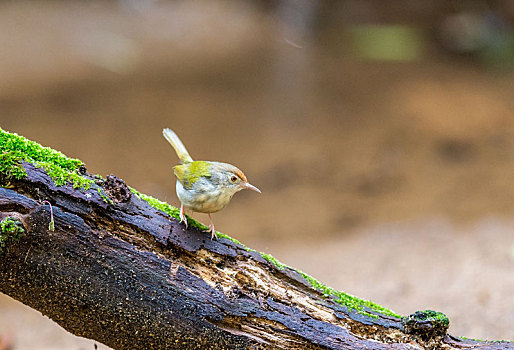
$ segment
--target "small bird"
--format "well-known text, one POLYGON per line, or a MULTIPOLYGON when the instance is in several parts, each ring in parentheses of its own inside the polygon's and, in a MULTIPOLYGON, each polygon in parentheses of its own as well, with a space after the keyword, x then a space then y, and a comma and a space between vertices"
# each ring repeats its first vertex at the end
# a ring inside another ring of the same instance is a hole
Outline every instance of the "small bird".
POLYGON ((210 222, 209 229, 205 232, 211 232, 211 239, 215 238, 215 230, 211 214, 219 211, 226 207, 235 193, 244 189, 249 189, 261 193, 259 189, 248 182, 247 178, 241 170, 230 164, 212 161, 193 161, 187 150, 177 135, 170 129, 167 128, 163 130, 163 135, 176 151, 177 155, 180 160, 181 164, 173 167, 174 173, 177 179, 176 186, 176 193, 181 203, 180 212, 180 223, 184 222, 187 229, 187 221, 184 208, 194 211, 208 214, 210 222))

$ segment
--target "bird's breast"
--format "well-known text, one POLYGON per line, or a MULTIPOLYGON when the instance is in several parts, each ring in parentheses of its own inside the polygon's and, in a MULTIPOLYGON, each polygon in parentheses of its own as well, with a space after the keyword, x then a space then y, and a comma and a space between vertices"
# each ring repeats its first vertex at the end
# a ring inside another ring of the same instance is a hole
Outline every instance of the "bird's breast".
POLYGON ((206 181, 199 180, 189 189, 185 188, 178 180, 176 184, 176 192, 179 199, 186 208, 196 212, 209 213, 213 213, 222 210, 230 201, 232 194, 222 191, 214 185, 206 181))

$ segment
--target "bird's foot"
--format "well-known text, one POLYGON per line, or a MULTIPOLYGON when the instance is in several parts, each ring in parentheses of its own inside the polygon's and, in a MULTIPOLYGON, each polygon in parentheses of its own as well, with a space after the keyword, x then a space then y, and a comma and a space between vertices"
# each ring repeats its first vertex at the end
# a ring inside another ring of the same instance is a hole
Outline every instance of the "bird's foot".
POLYGON ((207 233, 210 232, 211 234, 211 240, 216 239, 217 239, 217 237, 214 225, 212 224, 210 224, 209 227, 209 229, 202 231, 207 233))
POLYGON ((187 217, 186 217, 184 209, 183 204, 181 204, 179 218, 180 216, 180 222, 178 223, 184 223, 187 230, 188 225, 187 221, 187 217))
POLYGON ((204 231, 205 232, 211 232, 211 240, 215 239, 216 238, 217 240, 217 237, 213 221, 211 216, 210 213, 208 215, 210 224, 209 225, 209 229, 204 231))
POLYGON ((210 223, 209 225, 209 229, 204 231, 205 232, 211 232, 211 240, 215 239, 216 238, 217 240, 217 237, 213 221, 212 222, 212 218, 210 214, 210 212, 208 215, 210 223))

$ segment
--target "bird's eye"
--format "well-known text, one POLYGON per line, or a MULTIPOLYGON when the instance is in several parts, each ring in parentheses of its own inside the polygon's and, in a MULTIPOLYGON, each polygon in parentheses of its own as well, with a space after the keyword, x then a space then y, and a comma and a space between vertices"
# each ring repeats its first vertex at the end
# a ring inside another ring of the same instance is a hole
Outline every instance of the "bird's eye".
POLYGON ((236 176, 232 176, 230 179, 231 182, 235 183, 238 179, 236 176))

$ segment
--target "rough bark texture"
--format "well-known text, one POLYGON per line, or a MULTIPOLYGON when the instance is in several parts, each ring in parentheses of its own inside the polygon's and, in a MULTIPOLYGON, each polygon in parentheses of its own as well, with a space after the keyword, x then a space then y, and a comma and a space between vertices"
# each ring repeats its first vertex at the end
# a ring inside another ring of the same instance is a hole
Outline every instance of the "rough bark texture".
POLYGON ((96 340, 116 349, 444 349, 514 349, 513 343, 464 341, 420 324, 407 327, 397 318, 378 314, 374 318, 350 310, 312 288, 300 273, 288 268, 278 269, 255 252, 224 238, 212 242, 207 234, 194 229, 186 229, 174 219, 133 195, 119 179, 112 178, 102 185, 110 200, 105 201, 98 189, 76 190, 68 186, 57 187, 42 169, 23 163, 28 175, 25 179, 8 184, 8 188, 0 188, 0 219, 10 216, 20 221, 25 231, 19 239, 10 241, 0 257, 0 291, 40 311, 74 334, 96 340), (56 230, 49 231, 50 208, 43 200, 52 202, 56 230))

